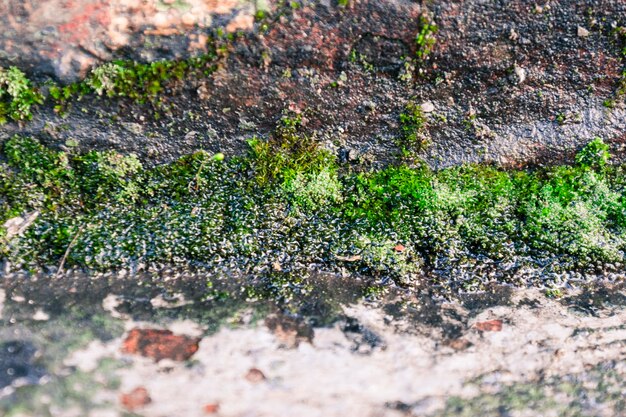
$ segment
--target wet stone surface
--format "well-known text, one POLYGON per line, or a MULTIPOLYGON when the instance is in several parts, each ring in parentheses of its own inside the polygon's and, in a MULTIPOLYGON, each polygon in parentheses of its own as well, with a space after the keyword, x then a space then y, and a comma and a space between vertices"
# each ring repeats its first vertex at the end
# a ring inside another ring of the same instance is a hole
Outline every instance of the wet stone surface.
POLYGON ((17 382, 21 383, 37 383, 41 377, 45 375, 45 370, 37 366, 35 357, 37 350, 33 344, 27 341, 19 340, 11 340, 0 343, 0 382, 0 390, 17 382))

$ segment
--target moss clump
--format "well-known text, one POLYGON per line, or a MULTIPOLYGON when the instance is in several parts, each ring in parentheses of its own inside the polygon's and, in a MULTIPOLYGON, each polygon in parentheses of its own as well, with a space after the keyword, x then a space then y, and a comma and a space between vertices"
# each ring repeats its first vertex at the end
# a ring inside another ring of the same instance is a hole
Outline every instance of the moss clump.
POLYGON ((405 155, 409 154, 413 151, 417 151, 423 148, 428 142, 424 129, 426 125, 426 117, 420 105, 419 105, 412 101, 406 104, 404 111, 399 116, 401 134, 398 139, 398 143, 405 155))
POLYGON ((339 179, 336 171, 329 167, 327 167, 316 173, 306 173, 298 172, 284 183, 283 188, 289 195, 296 206, 309 210, 319 210, 326 206, 339 203, 343 200, 342 191, 342 184, 339 179))
POLYGON ((138 196, 136 178, 132 182, 129 177, 136 176, 141 170, 141 164, 134 155, 123 156, 112 151, 100 152, 93 151, 83 155, 72 155, 50 149, 31 139, 17 136, 8 140, 4 145, 4 155, 7 164, 0 165, 0 223, 25 211, 42 210, 72 212, 80 212, 88 208, 96 208, 104 204, 116 201, 127 203, 138 196))
POLYGON ((301 116, 297 115, 293 117, 284 116, 280 121, 276 129, 267 141, 255 138, 248 141, 250 148, 250 157, 249 161, 256 180, 261 186, 276 180, 287 183, 300 174, 305 176, 318 174, 325 169, 331 169, 334 164, 334 157, 327 151, 319 147, 319 143, 309 136, 299 133, 302 122, 301 116))
POLYGON ((0 68, 0 124, 6 123, 8 117, 17 121, 30 120, 32 117, 31 107, 35 105, 43 103, 43 97, 38 90, 32 84, 25 74, 15 67, 11 67, 7 69, 0 68))
POLYGON ((88 94, 94 94, 111 98, 127 98, 140 104, 149 103, 156 105, 161 104, 161 95, 165 89, 171 82, 183 79, 193 73, 200 73, 208 74, 214 70, 210 63, 215 59, 215 53, 213 52, 202 56, 183 60, 159 61, 146 64, 130 61, 116 61, 93 68, 85 80, 64 86, 53 85, 50 89, 50 97, 55 101, 55 110, 62 111, 72 100, 88 94))
POLYGON ((105 95, 109 97, 127 97, 138 102, 144 102, 148 100, 154 100, 163 90, 164 82, 183 78, 188 67, 188 61, 160 61, 147 64, 141 64, 134 62, 118 61, 112 63, 108 63, 93 69, 90 76, 85 80, 85 84, 98 95, 105 95))
POLYGON ((606 165, 610 157, 609 150, 609 146, 603 142, 602 138, 595 138, 577 154, 576 161, 578 165, 584 168, 603 169, 606 165))

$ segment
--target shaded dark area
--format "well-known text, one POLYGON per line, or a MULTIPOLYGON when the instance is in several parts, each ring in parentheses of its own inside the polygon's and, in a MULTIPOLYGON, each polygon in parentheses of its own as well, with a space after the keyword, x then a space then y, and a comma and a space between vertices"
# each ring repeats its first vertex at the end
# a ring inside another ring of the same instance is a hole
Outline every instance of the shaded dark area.
POLYGON ((600 310, 605 313, 614 309, 626 306, 626 296, 623 291, 625 286, 623 282, 613 286, 592 286, 580 294, 573 296, 565 297, 561 300, 562 304, 567 306, 575 311, 598 318, 600 310))

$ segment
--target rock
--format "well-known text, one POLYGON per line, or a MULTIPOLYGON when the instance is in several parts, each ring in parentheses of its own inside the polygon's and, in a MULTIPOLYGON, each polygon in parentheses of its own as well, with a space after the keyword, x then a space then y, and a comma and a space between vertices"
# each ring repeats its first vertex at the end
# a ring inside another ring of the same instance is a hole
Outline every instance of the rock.
POLYGON ((498 332, 502 330, 503 323, 502 320, 496 320, 498 319, 494 320, 491 320, 482 322, 478 322, 474 324, 474 328, 479 331, 486 332, 498 332))
POLYGON ((267 317, 265 324, 280 342, 282 346, 289 348, 295 348, 302 342, 311 342, 314 336, 313 329, 306 323, 300 319, 284 315, 274 314, 267 317))
POLYGON ((46 321, 50 319, 50 315, 41 309, 37 309, 35 313, 32 317, 33 320, 36 321, 46 321))
POLYGON ((370 100, 367 100, 363 102, 363 106, 366 110, 370 112, 374 112, 376 109, 376 103, 370 100))
MULTIPOLYGON (((0 22, 5 29, 0 35, 0 65, 17 65, 38 81, 48 75, 75 80, 92 65, 111 59, 124 58, 146 61, 184 57, 207 51, 217 26, 245 32, 245 36, 218 37, 219 57, 211 74, 167 82, 162 97, 172 111, 165 114, 167 120, 152 118, 146 107, 127 102, 117 110, 106 97, 84 101, 60 120, 50 106, 38 106, 28 132, 55 146, 73 137, 78 143, 76 152, 86 152, 95 148, 131 152, 153 165, 167 162, 200 149, 218 150, 232 156, 247 152, 246 136, 268 137, 284 109, 303 112, 308 120, 303 130, 348 151, 341 159, 383 166, 395 162, 394 138, 398 137, 398 115, 409 100, 423 100, 425 114, 432 107, 425 102, 431 98, 442 115, 424 128, 429 144, 420 153, 420 158, 434 169, 466 163, 495 163, 506 167, 564 162, 596 135, 613 144, 622 143, 626 124, 626 111, 619 105, 606 115, 603 103, 616 92, 623 67, 619 50, 604 38, 590 35, 581 46, 575 31, 581 23, 579 1, 560 0, 558 10, 544 6, 536 8, 518 0, 505 7, 502 3, 468 0, 465 8, 450 0, 431 2, 379 0, 349 1, 350 7, 323 6, 318 2, 305 2, 294 12, 288 3, 279 7, 277 1, 177 1, 170 5, 154 0, 111 0, 109 8, 94 0, 29 0, 0 2, 0 22), (415 60, 415 40, 419 19, 427 13, 438 26, 432 52, 422 63, 415 60), (578 112, 583 116, 579 126, 549 124, 549 116, 561 113, 578 112), (252 24, 255 2, 277 10, 261 22, 252 24), (144 129, 131 138, 119 128, 126 123, 139 123, 144 129), (478 120, 469 127, 465 114, 469 105, 477 109, 478 120), (43 127, 63 124, 69 127, 50 138, 43 127), (242 131, 244 120, 256 124, 253 132, 242 131), (180 140, 190 129, 201 133, 191 138, 180 140), (102 125, 99 114, 118 122, 102 125), (53 17, 44 23, 46 12, 53 17)), ((591 19, 580 29, 609 33, 611 24, 599 16, 625 16, 626 2, 609 0, 594 5, 595 26, 591 19)), ((19 132, 18 125, 10 123, 0 128, 0 136, 7 137, 19 132)))
POLYGON ((28 340, 10 339, 0 341, 0 393, 7 387, 19 381, 20 386, 37 384, 46 375, 46 371, 39 362, 41 354, 33 343, 28 340))
POLYGON ((152 402, 152 400, 147 391, 145 387, 138 387, 128 393, 122 394, 120 397, 120 402, 127 410, 132 411, 136 410, 152 402))
POLYGON ((152 358, 157 362, 166 359, 178 361, 183 361, 189 359, 198 350, 199 346, 200 338, 194 338, 186 336, 174 335, 170 330, 144 329, 140 329, 136 328, 130 331, 124 342, 121 350, 123 353, 136 354, 152 358))
POLYGON ((513 70, 512 79, 513 83, 518 84, 518 85, 523 83, 525 82, 527 73, 525 69, 519 66, 515 65, 513 70))
POLYGON ((472 344, 472 343, 467 340, 463 338, 458 338, 447 341, 444 346, 447 346, 457 351, 464 350, 473 345, 472 344))
POLYGON ((140 59, 147 56, 157 59, 167 59, 191 56, 202 51, 206 45, 197 45, 194 40, 219 26, 226 26, 228 31, 252 29, 256 2, 251 0, 224 0, 218 1, 186 0, 182 9, 175 0, 150 0, 140 1, 114 0, 105 2, 98 0, 76 0, 72 1, 50 0, 8 0, 0 3, 0 23, 4 29, 0 34, 0 66, 15 65, 66 80, 75 80, 85 75, 90 68, 103 62, 119 58, 140 59))

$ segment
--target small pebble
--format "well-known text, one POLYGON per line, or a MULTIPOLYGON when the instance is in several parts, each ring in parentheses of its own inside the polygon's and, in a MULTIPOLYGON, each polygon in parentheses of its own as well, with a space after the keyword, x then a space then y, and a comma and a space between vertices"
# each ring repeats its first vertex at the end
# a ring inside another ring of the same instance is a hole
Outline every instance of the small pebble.
POLYGON ((421 104, 421 108, 424 113, 428 113, 433 112, 435 108, 434 105, 431 101, 426 101, 421 104))
POLYGON ((578 37, 588 37, 590 33, 588 30, 583 27, 579 26, 577 28, 577 33, 578 37))

